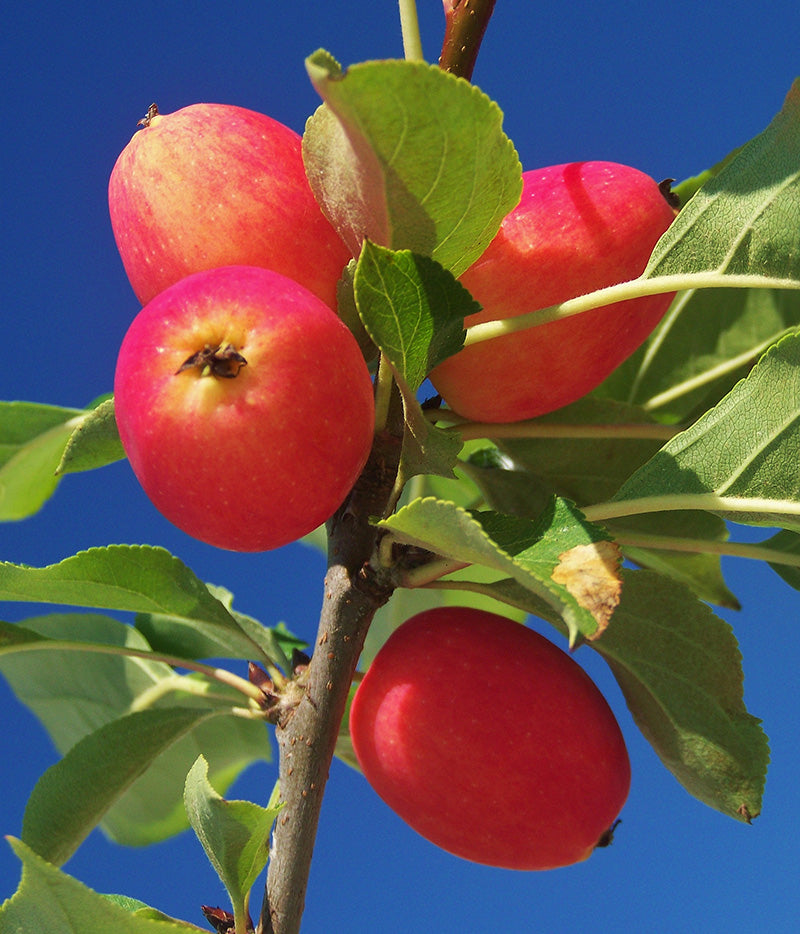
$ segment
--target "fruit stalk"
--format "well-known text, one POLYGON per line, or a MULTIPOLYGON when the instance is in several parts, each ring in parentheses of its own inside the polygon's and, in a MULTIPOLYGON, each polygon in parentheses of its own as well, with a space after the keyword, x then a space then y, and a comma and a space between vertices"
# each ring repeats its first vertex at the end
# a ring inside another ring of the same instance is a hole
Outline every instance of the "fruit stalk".
POLYGON ((439 62, 440 68, 470 81, 483 37, 495 6, 495 0, 443 0, 446 24, 444 40, 439 62))
MULTIPOLYGON (((266 887, 258 934, 295 934, 299 932, 318 821, 325 787, 349 691, 366 634, 375 611, 388 600, 394 585, 386 571, 374 571, 377 533, 369 518, 384 513, 393 485, 401 446, 396 436, 385 431, 377 436, 370 460, 349 498, 328 523, 328 561, 323 602, 315 648, 308 667, 306 693, 286 722, 278 726, 280 796, 284 804, 275 826, 266 887)), ((390 424, 397 425, 399 407, 396 393, 390 412, 390 424)))

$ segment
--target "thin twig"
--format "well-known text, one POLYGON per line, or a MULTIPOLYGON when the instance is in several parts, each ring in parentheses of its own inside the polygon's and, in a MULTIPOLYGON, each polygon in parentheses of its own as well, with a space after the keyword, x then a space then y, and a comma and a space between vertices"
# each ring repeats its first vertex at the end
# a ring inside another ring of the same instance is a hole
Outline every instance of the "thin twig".
POLYGON ((395 479, 399 457, 398 419, 403 417, 397 394, 389 414, 390 431, 378 436, 369 463, 349 499, 328 524, 329 555, 322 608, 315 648, 306 673, 306 691, 299 704, 275 730, 280 754, 279 774, 280 798, 284 803, 275 827, 266 887, 258 934, 295 934, 299 932, 312 856, 323 795, 346 702, 368 627, 376 610, 388 600, 394 586, 389 570, 379 568, 376 561, 378 531, 369 518, 383 512, 395 479))
POLYGON ((443 0, 445 16, 445 34, 439 64, 442 69, 469 80, 471 79, 480 46, 495 5, 495 0, 443 0))

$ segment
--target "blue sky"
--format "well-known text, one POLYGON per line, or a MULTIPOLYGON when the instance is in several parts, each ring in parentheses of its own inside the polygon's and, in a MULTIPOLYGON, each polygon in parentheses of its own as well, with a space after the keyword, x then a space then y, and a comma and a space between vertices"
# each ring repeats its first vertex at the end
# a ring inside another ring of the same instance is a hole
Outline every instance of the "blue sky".
MULTIPOLYGON (((177 1, 61 4, 33 0, 4 12, 2 106, 3 219, 0 258, 4 359, 0 374, 0 397, 81 406, 111 388, 117 347, 138 307, 117 255, 107 215, 106 186, 111 167, 152 100, 166 113, 199 100, 233 103, 265 112, 300 131, 318 101, 303 69, 303 58, 322 45, 345 64, 403 54, 394 0, 195 3, 177 1)), ((329 783, 308 896, 304 932, 403 932, 414 929, 450 934, 496 930, 704 932, 794 931, 800 918, 797 773, 800 769, 794 690, 800 661, 797 621, 800 597, 766 568, 727 559, 725 572, 744 609, 726 614, 743 648, 747 707, 763 720, 773 753, 762 815, 751 828, 731 821, 694 801, 667 773, 637 731, 601 659, 578 655, 610 698, 628 740, 633 768, 633 788, 615 844, 578 867, 538 875, 503 872, 458 861, 418 838, 378 800, 358 774, 335 762, 329 783)), ((738 5, 674 2, 538 5, 525 0, 499 0, 473 80, 499 102, 525 168, 595 157, 631 164, 659 178, 694 175, 766 127, 799 69, 800 13, 795 2, 738 5)), ((30 521, 0 527, 0 558, 37 565, 52 563, 82 548, 114 542, 146 542, 166 546, 205 579, 230 588, 240 609, 313 638, 324 566, 320 557, 297 544, 267 555, 232 555, 194 542, 157 516, 124 463, 64 480, 55 498, 30 521)), ((127 851, 94 834, 65 868, 98 891, 121 891, 200 925, 199 904, 226 904, 226 894, 189 833, 148 851, 127 851)), ((25 800, 40 772, 56 758, 48 737, 1 684, 5 752, 0 758, 0 832, 18 834, 25 800)), ((438 56, 442 22, 440 0, 419 0, 424 49, 430 61, 438 56)), ((234 788, 234 796, 266 800, 275 769, 264 765, 249 770, 234 788)), ((18 863, 0 843, 0 900, 17 886, 18 863)), ((7 605, 2 618, 22 619, 36 608, 7 605)))

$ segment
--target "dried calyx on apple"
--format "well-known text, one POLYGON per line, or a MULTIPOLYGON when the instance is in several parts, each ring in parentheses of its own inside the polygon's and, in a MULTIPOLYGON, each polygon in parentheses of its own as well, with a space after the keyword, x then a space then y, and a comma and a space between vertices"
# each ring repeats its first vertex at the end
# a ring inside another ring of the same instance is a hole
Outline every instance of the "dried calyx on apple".
POLYGON ((207 343, 202 349, 190 355, 175 373, 179 373, 189 370, 200 370, 200 376, 213 376, 219 378, 235 378, 242 367, 247 365, 247 360, 232 344, 228 343, 214 347, 207 343))

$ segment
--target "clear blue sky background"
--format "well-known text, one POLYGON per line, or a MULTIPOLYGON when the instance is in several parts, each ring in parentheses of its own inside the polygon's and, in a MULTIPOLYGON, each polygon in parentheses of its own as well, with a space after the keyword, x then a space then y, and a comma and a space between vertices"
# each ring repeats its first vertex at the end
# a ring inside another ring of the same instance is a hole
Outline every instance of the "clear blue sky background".
MULTIPOLYGON (((110 169, 153 99, 165 113, 200 100, 234 103, 268 113, 300 131, 317 101, 303 69, 303 57, 322 45, 344 63, 403 54, 394 0, 199 3, 180 0, 54 3, 12 3, 3 15, 1 302, 3 333, 0 397, 81 406, 111 387, 117 346, 138 308, 115 250, 107 214, 106 185, 110 169)), ((744 609, 728 614, 743 648, 747 706, 764 720, 773 754, 762 816, 749 828, 701 806, 677 785, 639 735, 600 659, 577 654, 606 692, 629 740, 634 784, 615 844, 578 867, 538 875, 503 872, 458 861, 420 839, 383 806, 358 774, 334 763, 316 851, 304 927, 308 934, 426 931, 442 934, 494 931, 790 932, 800 925, 800 865, 796 685, 800 662, 797 621, 800 598, 766 568, 727 560, 724 570, 744 609)), ((758 4, 637 2, 537 4, 528 0, 500 0, 473 79, 502 106, 525 168, 593 157, 629 163, 655 176, 681 179, 707 167, 767 126, 800 68, 800 11, 795 0, 758 4)), ((0 527, 0 558, 37 565, 53 563, 82 548, 114 542, 161 543, 204 578, 231 588, 241 609, 312 639, 321 589, 323 560, 297 544, 267 555, 236 556, 194 542, 159 518, 122 462, 99 472, 68 477, 53 500, 34 519, 0 527)), ((126 851, 95 833, 65 868, 98 891, 121 891, 201 925, 200 903, 226 905, 226 895, 190 833, 147 851, 126 851)), ((37 777, 56 758, 48 737, 2 684, 0 690, 3 729, 0 762, 0 832, 18 834, 25 801, 37 777)), ((432 62, 438 56, 442 23, 440 0, 419 0, 425 53, 432 62)), ((234 788, 235 795, 263 801, 274 780, 274 766, 253 767, 234 788)), ((0 900, 16 888, 19 864, 0 841, 0 900)), ((36 606, 0 607, 3 619, 24 619, 36 606)))

